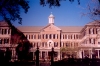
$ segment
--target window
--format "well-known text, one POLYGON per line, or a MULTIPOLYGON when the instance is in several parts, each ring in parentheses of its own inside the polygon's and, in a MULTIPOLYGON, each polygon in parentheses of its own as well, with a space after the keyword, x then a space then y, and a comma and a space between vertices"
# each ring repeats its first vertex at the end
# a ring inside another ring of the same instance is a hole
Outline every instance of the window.
POLYGON ((97 43, 100 44, 100 42, 97 43))
POLYGON ((68 39, 70 39, 70 35, 68 35, 68 39))
POLYGON ((53 39, 55 39, 55 34, 53 34, 53 39))
POLYGON ((41 35, 39 35, 40 37, 41 40, 41 35))
POLYGON ((29 37, 30 40, 30 35, 28 35, 29 37))
POLYGON ((0 39, 0 44, 2 44, 2 39, 0 39))
POLYGON ((63 38, 64 40, 64 36, 63 34, 63 38))
POLYGON ((0 35, 2 33, 2 29, 0 27, 0 35))
POLYGON ((44 33, 42 36, 43 40, 44 38, 44 33))
POLYGON ((57 40, 58 38, 58 33, 57 35, 57 40))
POLYGON ((4 44, 8 44, 9 43, 9 39, 4 39, 4 44))
POLYGON ((36 39, 36 35, 34 35, 34 39, 36 39))
POLYGON ((7 29, 4 29, 4 34, 7 34, 7 29))
POLYGON ((31 39, 33 39, 33 35, 31 35, 31 39))
POLYGON ((76 39, 75 36, 74 34, 74 39, 76 39))
POLYGON ((65 35, 65 39, 67 39, 67 35, 65 35))
POLYGON ((45 47, 47 47, 47 43, 45 41, 45 47))
POLYGON ((58 47, 58 42, 54 42, 54 47, 58 47))
POLYGON ((2 29, 2 34, 4 34, 4 29, 2 29))
POLYGON ((68 45, 70 44, 66 43, 66 47, 70 46, 68 45))
POLYGON ((93 34, 93 28, 90 29, 90 34, 93 34))
POLYGON ((40 39, 39 33, 38 35, 38 39, 40 39))
POLYGON ((46 39, 48 39, 48 34, 46 34, 46 39))
POLYGON ((70 35, 70 36, 72 40, 72 35, 70 35))
POLYGON ((78 35, 76 35, 76 39, 78 39, 78 35))
POLYGON ((52 38, 50 33, 49 38, 51 39, 52 38))
POLYGON ((95 44, 95 39, 91 38, 89 40, 90 45, 91 44, 95 44))
POLYGON ((42 42, 42 47, 44 47, 44 42, 42 42))
POLYGON ((10 34, 10 29, 8 29, 8 34, 10 34))

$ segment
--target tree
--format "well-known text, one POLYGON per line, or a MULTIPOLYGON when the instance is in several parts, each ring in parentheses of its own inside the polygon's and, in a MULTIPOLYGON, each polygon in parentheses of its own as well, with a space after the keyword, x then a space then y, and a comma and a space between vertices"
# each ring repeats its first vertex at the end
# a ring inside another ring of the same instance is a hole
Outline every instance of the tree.
POLYGON ((87 16, 91 19, 95 21, 98 21, 100 18, 100 0, 90 0, 90 1, 87 5, 86 11, 87 10, 89 11, 87 12, 82 14, 82 16, 87 16))
MULTIPOLYGON (((40 0, 40 5, 45 6, 48 4, 50 8, 53 6, 59 7, 60 6, 61 6, 60 2, 63 1, 67 1, 65 0, 40 0)), ((74 2, 74 0, 69 0, 70 2, 74 2)), ((78 1, 78 4, 80 4, 80 0, 76 0, 78 1)))
MULTIPOLYGON (((95 1, 97 2, 96 5, 98 7, 92 8, 91 9, 89 4, 88 6, 88 10, 91 11, 87 14, 92 16, 89 17, 93 19, 94 20, 98 20, 94 18, 98 17, 97 18, 99 17, 100 19, 100 0, 91 0, 89 0, 94 2, 95 1)), ((40 0, 40 5, 44 6, 49 5, 50 8, 54 7, 52 6, 56 7, 60 7, 61 6, 60 2, 61 4, 61 1, 67 1, 65 0, 40 0)), ((74 2, 76 0, 69 0, 69 2, 74 2)), ((80 6, 80 0, 77 0, 77 1, 80 6)), ((93 4, 94 3, 90 4, 93 5, 93 4)), ((84 14, 84 15, 88 16, 85 14, 84 14)), ((92 5, 92 7, 93 7, 93 6, 92 5)))
MULTIPOLYGON (((21 11, 24 11, 24 13, 27 13, 29 8, 30 8, 29 5, 29 1, 25 0, 0 0, 0 15, 4 21, 5 20, 7 22, 11 29, 11 44, 13 45, 18 43, 20 39, 21 40, 24 41, 22 40, 26 38, 22 32, 17 29, 17 28, 12 25, 12 21, 13 22, 17 20, 19 24, 22 24, 22 19, 20 15, 21 11)), ((21 47, 25 49, 21 50, 26 54, 28 54, 29 48, 30 50, 30 45, 31 45, 29 41, 25 43, 24 42, 24 46, 19 46, 20 45, 17 46, 18 50, 15 51, 19 51, 19 48, 21 47)))
POLYGON ((0 0, 0 15, 3 19, 8 21, 9 19, 10 22, 14 22, 14 21, 18 20, 18 23, 21 24, 22 24, 22 19, 20 15, 22 8, 24 11, 24 13, 27 13, 29 8, 29 1, 25 0, 0 0))
POLYGON ((62 54, 63 52, 65 56, 66 54, 71 56, 75 56, 77 51, 78 51, 78 48, 74 47, 76 48, 70 47, 62 47, 60 50, 62 54))

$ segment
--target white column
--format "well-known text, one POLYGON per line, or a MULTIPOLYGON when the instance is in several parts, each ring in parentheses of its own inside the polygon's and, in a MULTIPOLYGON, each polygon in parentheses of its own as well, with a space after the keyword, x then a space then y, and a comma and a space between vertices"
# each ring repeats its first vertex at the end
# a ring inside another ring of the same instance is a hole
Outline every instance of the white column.
POLYGON ((92 48, 90 51, 91 55, 91 60, 92 58, 92 53, 93 55, 92 48))
POLYGON ((82 59, 82 50, 79 50, 78 54, 80 55, 78 55, 80 59, 81 57, 82 59))
POLYGON ((62 52, 60 52, 60 60, 62 60, 62 52))
POLYGON ((40 51, 40 58, 42 58, 42 51, 40 51))
POLYGON ((60 51, 58 51, 58 60, 60 60, 60 51))

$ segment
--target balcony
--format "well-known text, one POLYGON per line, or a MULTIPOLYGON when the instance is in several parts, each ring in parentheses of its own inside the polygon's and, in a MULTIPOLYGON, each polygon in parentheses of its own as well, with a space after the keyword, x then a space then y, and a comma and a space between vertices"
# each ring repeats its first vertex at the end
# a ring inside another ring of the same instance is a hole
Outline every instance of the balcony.
POLYGON ((16 43, 15 45, 9 44, 0 44, 0 47, 16 47, 17 45, 16 43))
POLYGON ((81 44, 77 47, 100 47, 100 45, 96 44, 81 44))

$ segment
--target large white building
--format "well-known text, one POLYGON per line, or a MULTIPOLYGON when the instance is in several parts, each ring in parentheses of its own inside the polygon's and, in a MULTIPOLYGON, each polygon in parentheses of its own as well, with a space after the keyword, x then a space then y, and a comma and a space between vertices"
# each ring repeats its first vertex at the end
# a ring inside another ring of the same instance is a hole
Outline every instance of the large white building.
MULTIPOLYGON (((37 45, 39 46, 40 54, 40 59, 43 58, 48 58, 50 55, 51 48, 54 47, 54 51, 56 52, 55 58, 59 60, 60 59, 61 59, 63 55, 64 54, 60 52, 60 48, 65 47, 78 48, 78 51, 76 52, 77 56, 77 58, 84 58, 86 56, 91 57, 89 58, 95 57, 100 58, 100 21, 94 21, 89 23, 84 26, 56 26, 54 23, 55 16, 54 18, 53 14, 49 14, 51 15, 47 18, 49 18, 48 23, 46 26, 21 26, 15 27, 22 32, 33 45, 33 46, 30 51, 33 53, 33 57, 34 55, 34 53, 37 47, 37 45)), ((10 41, 11 39, 11 33, 12 29, 10 27, 5 21, 1 21, 0 24, 0 47, 2 50, 6 48, 5 47, 14 47, 13 46, 10 41)), ((11 55, 15 56, 15 49, 13 48, 12 50, 13 54, 11 55)), ((18 41, 17 38, 19 37, 16 37, 16 41, 18 41)))

